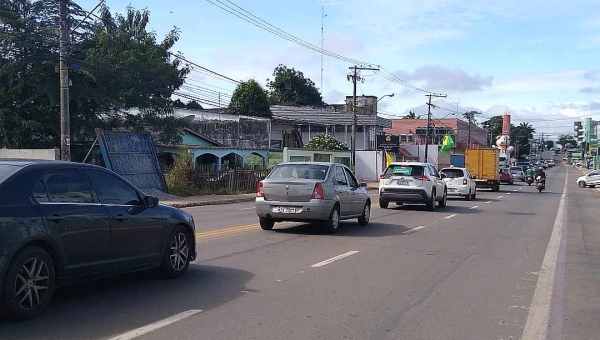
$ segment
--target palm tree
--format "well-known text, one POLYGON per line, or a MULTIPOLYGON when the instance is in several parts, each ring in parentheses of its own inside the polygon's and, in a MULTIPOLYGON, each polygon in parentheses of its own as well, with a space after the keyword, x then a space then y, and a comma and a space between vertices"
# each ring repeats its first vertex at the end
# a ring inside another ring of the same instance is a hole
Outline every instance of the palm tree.
POLYGON ((402 118, 403 119, 417 119, 415 112, 411 111, 408 112, 410 113, 402 118))
POLYGON ((527 137, 528 139, 532 139, 534 134, 536 131, 536 129, 527 122, 521 122, 518 127, 522 135, 528 136, 527 137))

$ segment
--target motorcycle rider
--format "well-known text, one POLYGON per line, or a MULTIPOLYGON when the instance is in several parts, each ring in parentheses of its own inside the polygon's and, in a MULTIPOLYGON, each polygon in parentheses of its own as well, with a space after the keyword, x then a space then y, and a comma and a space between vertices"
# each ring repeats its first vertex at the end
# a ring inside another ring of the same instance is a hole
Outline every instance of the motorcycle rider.
POLYGON ((542 179, 542 182, 545 187, 546 185, 546 174, 543 169, 543 167, 539 166, 535 174, 536 179, 539 175, 542 179))

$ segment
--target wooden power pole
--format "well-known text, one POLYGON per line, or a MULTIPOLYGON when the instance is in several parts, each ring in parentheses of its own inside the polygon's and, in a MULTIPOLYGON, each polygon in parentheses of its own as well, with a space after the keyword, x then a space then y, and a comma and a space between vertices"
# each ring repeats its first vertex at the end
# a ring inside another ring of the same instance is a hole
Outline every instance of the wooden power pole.
POLYGON ((70 142, 70 128, 69 105, 69 86, 68 63, 68 39, 67 14, 66 3, 67 5, 67 0, 60 0, 59 5, 59 21, 60 29, 59 36, 60 40, 59 63, 60 89, 60 123, 61 131, 60 140, 61 160, 66 161, 71 161, 70 142))

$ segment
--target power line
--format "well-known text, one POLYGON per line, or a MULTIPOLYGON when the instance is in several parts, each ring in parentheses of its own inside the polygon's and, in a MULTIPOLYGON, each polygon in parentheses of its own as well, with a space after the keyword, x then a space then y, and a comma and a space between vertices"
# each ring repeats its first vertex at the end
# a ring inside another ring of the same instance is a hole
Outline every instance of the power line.
MULTIPOLYGON (((183 61, 200 69, 200 70, 194 70, 194 71, 214 77, 218 77, 217 79, 225 80, 237 84, 241 84, 242 82, 231 78, 217 72, 211 70, 196 63, 185 58, 181 55, 176 53, 171 52, 165 49, 158 45, 154 46, 164 52, 174 57, 183 61), (205 71, 204 73, 200 71, 201 70, 205 71)), ((102 21, 102 18, 95 14, 90 12, 90 15, 97 19, 102 21)))
POLYGON ((388 80, 399 84, 413 90, 431 94, 435 93, 425 90, 406 82, 384 68, 374 63, 362 61, 348 57, 326 50, 297 37, 277 27, 262 19, 229 0, 223 0, 231 5, 231 6, 219 0, 206 0, 206 1, 219 8, 255 26, 293 43, 323 55, 349 63, 359 65, 365 65, 370 67, 377 66, 381 69, 376 74, 388 80))

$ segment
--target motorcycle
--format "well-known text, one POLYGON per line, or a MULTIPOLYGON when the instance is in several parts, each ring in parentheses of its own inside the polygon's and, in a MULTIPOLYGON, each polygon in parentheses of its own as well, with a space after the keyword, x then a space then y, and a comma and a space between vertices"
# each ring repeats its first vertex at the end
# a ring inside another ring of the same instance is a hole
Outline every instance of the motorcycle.
POLYGON ((527 183, 530 187, 533 182, 533 176, 531 175, 526 175, 525 180, 526 184, 527 183))
POLYGON ((536 179, 536 188, 539 192, 540 194, 545 188, 545 183, 544 179, 540 176, 539 175, 536 179))

